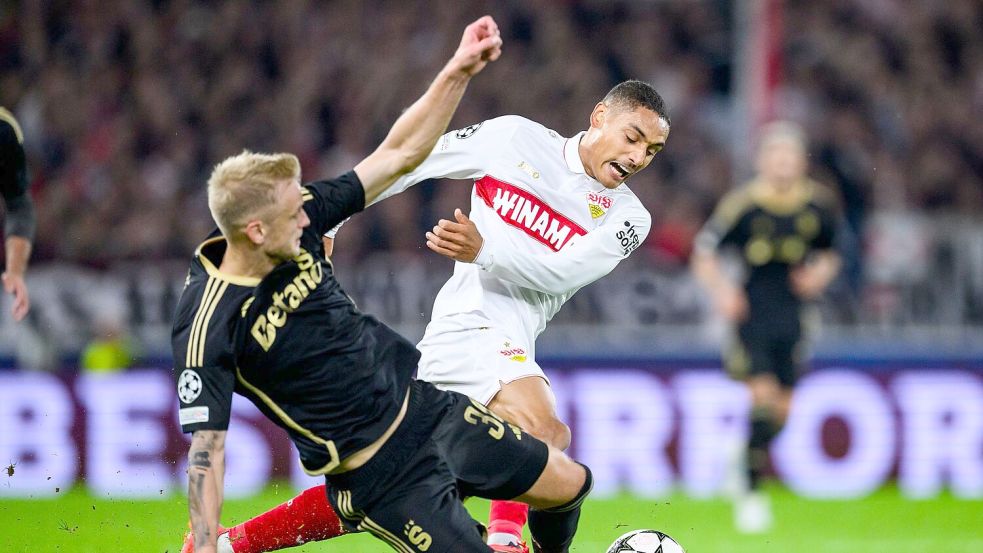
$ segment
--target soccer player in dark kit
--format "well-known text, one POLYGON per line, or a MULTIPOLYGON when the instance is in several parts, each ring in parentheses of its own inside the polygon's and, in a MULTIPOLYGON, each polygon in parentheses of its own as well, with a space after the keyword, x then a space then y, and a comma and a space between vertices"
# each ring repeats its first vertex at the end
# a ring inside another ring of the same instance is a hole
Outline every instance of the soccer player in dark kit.
POLYGON ((340 287, 322 250, 321 237, 328 230, 374 201, 398 178, 422 162, 448 124, 470 78, 500 54, 501 39, 494 21, 486 16, 469 26, 455 55, 426 92, 398 119, 378 149, 340 178, 300 185, 300 165, 295 155, 243 153, 225 160, 214 169, 208 184, 209 207, 221 232, 198 247, 172 329, 181 428, 193 434, 189 455, 189 501, 195 552, 216 552, 224 470, 224 446, 233 390, 249 398, 264 414, 288 432, 308 473, 326 476, 330 506, 348 531, 367 531, 401 552, 487 551, 480 525, 463 509, 462 496, 527 501, 540 515, 530 527, 541 552, 566 551, 573 538, 581 504, 592 484, 588 469, 491 413, 480 403, 411 378, 420 355, 412 344, 369 315, 361 314, 340 287))
POLYGON ((6 211, 5 228, 5 268, 2 274, 2 283, 5 291, 13 296, 12 316, 18 322, 28 313, 30 305, 28 290, 23 277, 29 260, 35 225, 34 207, 28 189, 28 181, 22 131, 14 116, 6 108, 0 107, 0 195, 3 199, 6 211))
POLYGON ((716 309, 735 326, 736 335, 724 362, 730 375, 747 383, 752 403, 749 442, 734 448, 735 466, 746 462, 745 475, 735 481, 735 526, 744 533, 764 532, 771 527, 772 517, 768 499, 758 486, 768 462, 768 447, 787 419, 793 389, 802 364, 806 336, 801 319, 807 319, 810 303, 824 291, 837 273, 841 262, 834 248, 834 235, 839 226, 836 203, 831 193, 807 176, 807 153, 804 132, 794 124, 778 121, 762 128, 755 179, 725 196, 694 242, 693 271, 712 296, 716 309), (742 286, 721 269, 720 251, 730 249, 737 250, 747 274, 742 286))

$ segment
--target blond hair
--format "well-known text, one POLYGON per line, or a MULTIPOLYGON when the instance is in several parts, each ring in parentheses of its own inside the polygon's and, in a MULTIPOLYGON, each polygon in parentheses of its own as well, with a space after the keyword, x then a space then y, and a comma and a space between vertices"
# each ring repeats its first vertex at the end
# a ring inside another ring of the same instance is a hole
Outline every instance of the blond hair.
POLYGON ((793 122, 785 120, 777 120, 766 124, 761 127, 758 132, 758 145, 759 151, 772 144, 778 142, 789 142, 795 145, 804 152, 808 149, 808 141, 804 129, 799 125, 793 122))
POLYGON ((239 154, 228 158, 216 165, 208 180, 208 205, 213 218, 224 236, 232 239, 232 234, 254 218, 261 215, 263 210, 276 203, 277 184, 286 179, 299 179, 301 173, 299 160, 295 155, 287 153, 263 154, 245 150, 239 154))

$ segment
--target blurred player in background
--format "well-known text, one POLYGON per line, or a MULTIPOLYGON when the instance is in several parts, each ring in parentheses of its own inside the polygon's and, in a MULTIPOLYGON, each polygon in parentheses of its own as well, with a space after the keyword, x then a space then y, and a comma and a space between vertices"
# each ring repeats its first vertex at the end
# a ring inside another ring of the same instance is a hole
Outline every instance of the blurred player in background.
POLYGON ((840 270, 840 259, 833 249, 838 216, 835 200, 824 188, 807 177, 807 145, 803 131, 792 123, 776 122, 763 128, 756 162, 757 174, 750 182, 726 195, 697 237, 692 262, 694 273, 711 295, 716 310, 736 327, 736 335, 725 357, 726 368, 733 377, 747 383, 752 402, 749 439, 740 449, 746 449, 746 456, 738 453, 733 457, 746 459, 746 480, 736 486, 735 523, 738 529, 748 533, 767 531, 773 519, 767 497, 760 490, 761 475, 767 466, 769 445, 786 420, 793 391, 803 360, 810 302, 820 296, 840 270), (721 264, 721 250, 736 249, 747 275, 743 283, 729 276, 721 264))
POLYGON ((21 321, 30 309, 29 293, 24 278, 30 255, 35 226, 35 219, 33 203, 29 194, 25 155, 23 147, 23 135, 19 124, 9 111, 0 106, 0 189, 6 210, 5 229, 5 268, 2 274, 2 281, 5 292, 13 296, 12 314, 15 321, 21 321))
MULTIPOLYGON (((645 168, 664 146, 671 126, 664 100, 648 83, 628 80, 614 87, 595 107, 589 118, 589 129, 569 138, 519 116, 499 117, 444 135, 424 163, 398 181, 385 195, 393 194, 421 180, 436 178, 472 179, 474 184, 470 217, 456 209, 454 221, 441 220, 427 236, 427 247, 456 261, 454 272, 436 297, 431 321, 418 347, 422 355, 418 377, 442 388, 467 394, 507 420, 561 450, 569 447, 570 429, 558 418, 549 382, 535 358, 535 339, 561 307, 577 290, 609 273, 644 240, 652 224, 649 213, 625 184, 628 178, 645 168)), ((296 545, 298 536, 309 535, 326 517, 305 517, 302 513, 326 509, 324 492, 315 487, 269 512, 232 529, 232 536, 264 535, 263 541, 279 544, 263 550, 232 545, 237 553, 267 551, 296 545)), ((493 501, 488 525, 489 543, 494 551, 514 552, 529 551, 522 542, 522 531, 527 519, 532 527, 543 514, 519 502, 493 501)), ((325 238, 326 253, 333 249, 333 238, 325 238)), ((536 551, 550 551, 536 543, 536 551)))

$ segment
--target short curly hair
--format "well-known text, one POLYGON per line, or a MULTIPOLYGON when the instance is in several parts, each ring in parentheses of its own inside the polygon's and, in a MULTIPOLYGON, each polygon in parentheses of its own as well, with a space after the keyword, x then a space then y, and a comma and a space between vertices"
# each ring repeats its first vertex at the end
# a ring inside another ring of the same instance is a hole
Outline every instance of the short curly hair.
POLYGON ((671 121, 665 101, 657 91, 648 83, 637 80, 627 80, 616 85, 605 95, 603 102, 610 106, 616 105, 633 109, 640 107, 644 107, 656 113, 671 127, 671 121))

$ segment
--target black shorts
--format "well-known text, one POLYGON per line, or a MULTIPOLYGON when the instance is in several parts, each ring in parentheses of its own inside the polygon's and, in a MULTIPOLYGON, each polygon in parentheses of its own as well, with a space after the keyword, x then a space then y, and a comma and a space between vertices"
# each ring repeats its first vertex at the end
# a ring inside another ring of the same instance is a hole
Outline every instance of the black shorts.
POLYGON ((744 380, 752 376, 766 374, 774 375, 782 387, 791 388, 796 384, 801 371, 803 352, 805 345, 797 324, 792 332, 765 332, 748 325, 742 325, 738 330, 737 334, 726 355, 725 368, 733 378, 744 380))
POLYGON ((484 527, 470 516, 462 502, 463 497, 476 496, 492 499, 512 499, 526 492, 540 476, 547 463, 548 449, 545 444, 502 420, 479 403, 461 394, 438 390, 428 382, 412 381, 409 404, 404 420, 391 437, 368 463, 351 472, 327 476, 329 501, 349 531, 368 531, 400 552, 489 551, 483 540, 484 527))

